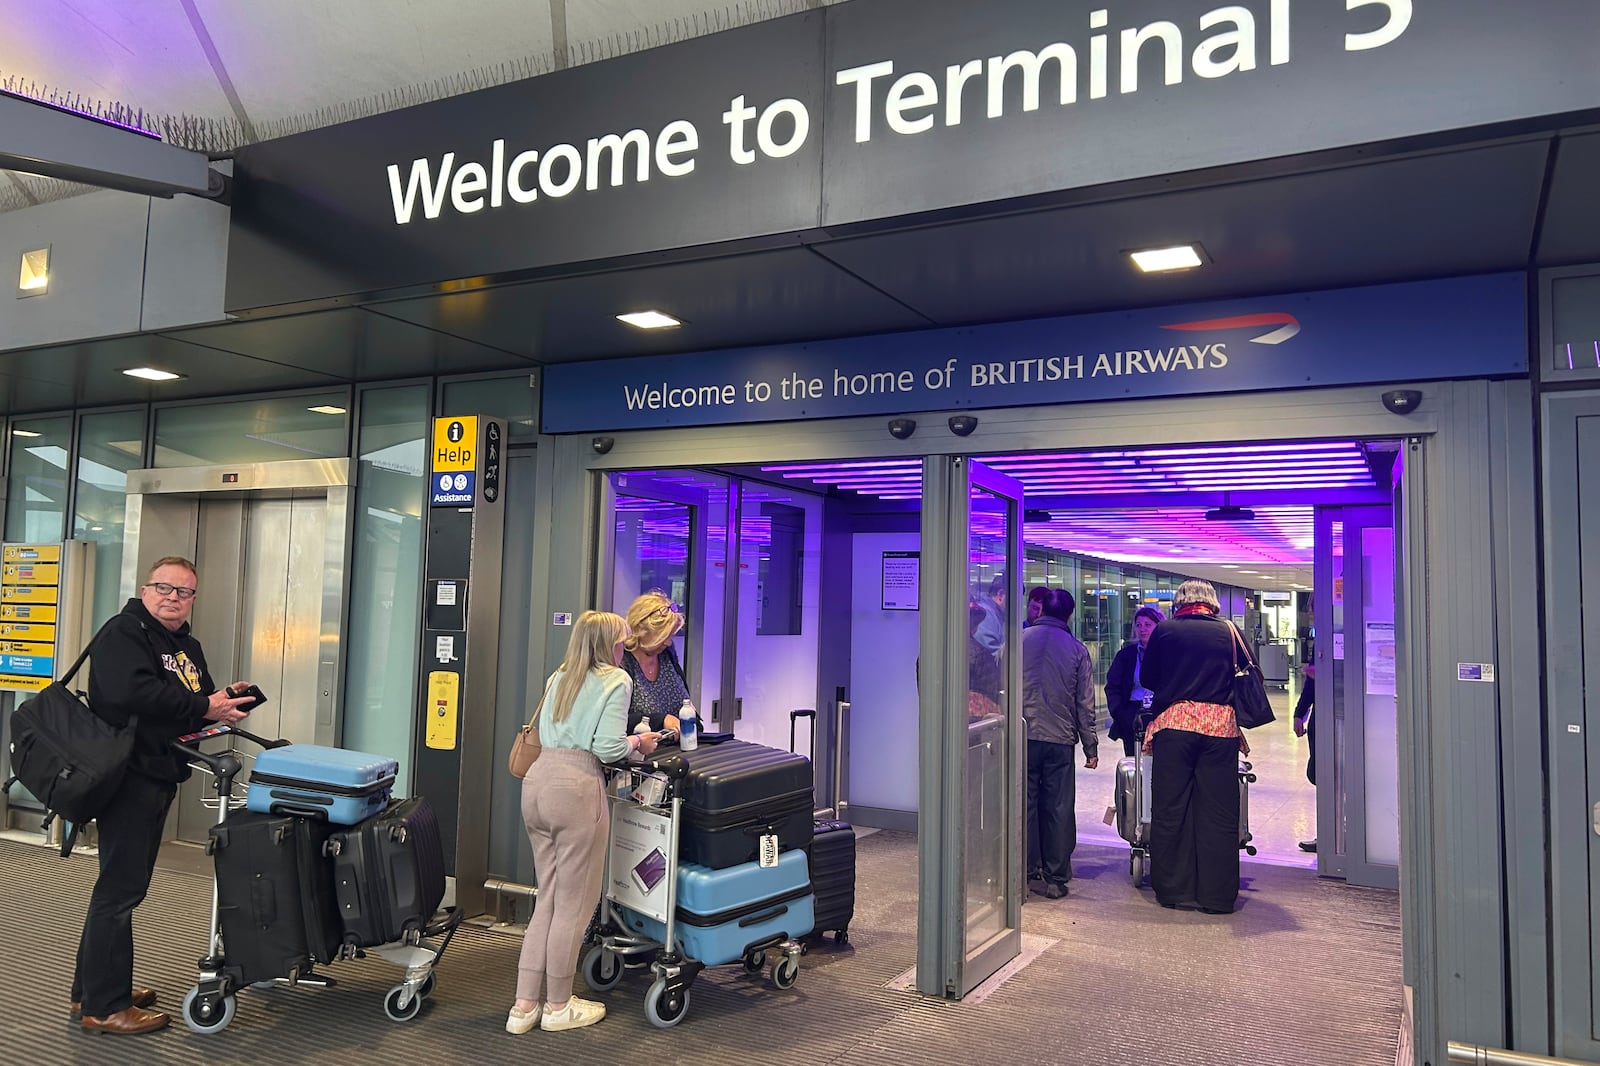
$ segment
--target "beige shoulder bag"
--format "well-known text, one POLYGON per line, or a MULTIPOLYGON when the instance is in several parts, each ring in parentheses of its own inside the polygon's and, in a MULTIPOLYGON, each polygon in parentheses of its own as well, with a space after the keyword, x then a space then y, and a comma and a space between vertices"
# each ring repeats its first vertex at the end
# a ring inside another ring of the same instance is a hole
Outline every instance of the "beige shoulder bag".
POLYGON ((516 778, 525 778, 532 766, 538 759, 542 749, 536 721, 539 713, 550 692, 556 675, 552 675, 548 681, 544 693, 529 722, 517 731, 509 756, 509 771, 516 778))

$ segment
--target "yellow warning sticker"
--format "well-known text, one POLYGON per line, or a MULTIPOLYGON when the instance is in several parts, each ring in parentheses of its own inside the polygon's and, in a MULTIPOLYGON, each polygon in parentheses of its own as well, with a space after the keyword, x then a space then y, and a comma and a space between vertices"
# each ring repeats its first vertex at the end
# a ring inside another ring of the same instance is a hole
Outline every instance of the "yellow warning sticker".
POLYGON ((457 746, 457 724, 460 675, 450 671, 432 671, 428 676, 427 722, 425 732, 425 746, 431 749, 442 750, 455 750, 457 746))

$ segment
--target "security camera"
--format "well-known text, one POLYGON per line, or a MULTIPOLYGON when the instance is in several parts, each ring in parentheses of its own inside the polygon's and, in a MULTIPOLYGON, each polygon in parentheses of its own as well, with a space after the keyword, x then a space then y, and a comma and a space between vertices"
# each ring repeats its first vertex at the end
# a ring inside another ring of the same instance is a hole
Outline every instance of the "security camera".
POLYGON ((897 418, 888 421, 888 430, 893 437, 900 440, 908 439, 914 434, 917 424, 914 420, 905 418, 897 418))
POLYGON ((591 446, 594 452, 599 455, 605 455, 611 451, 615 442, 613 437, 607 436, 597 436, 591 439, 591 446))
POLYGON ((958 436, 965 437, 971 435, 978 425, 978 419, 969 415, 956 415, 949 418, 948 425, 951 432, 958 436))
POLYGON ((1392 413, 1402 415, 1410 414, 1417 408, 1422 398, 1422 393, 1417 390, 1401 390, 1389 390, 1381 395, 1381 400, 1384 407, 1392 413))

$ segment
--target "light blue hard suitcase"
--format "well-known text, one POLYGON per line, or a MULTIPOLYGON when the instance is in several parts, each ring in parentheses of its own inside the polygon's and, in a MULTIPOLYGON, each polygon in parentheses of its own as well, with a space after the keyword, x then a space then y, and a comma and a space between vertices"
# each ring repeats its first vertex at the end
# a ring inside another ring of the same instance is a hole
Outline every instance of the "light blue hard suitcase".
MULTIPOLYGON (((678 864, 676 932, 682 953, 707 965, 720 965, 740 960, 749 946, 786 938, 800 939, 813 931, 814 901, 805 851, 795 850, 782 853, 776 866, 763 868, 757 861, 717 870, 691 863, 678 864)), ((624 923, 635 932, 658 941, 665 937, 665 924, 626 908, 618 908, 624 923)))
POLYGON ((291 814, 311 817, 340 825, 356 825, 387 807, 398 768, 397 759, 380 755, 310 744, 294 744, 261 752, 256 758, 247 795, 247 809, 268 814, 291 814))

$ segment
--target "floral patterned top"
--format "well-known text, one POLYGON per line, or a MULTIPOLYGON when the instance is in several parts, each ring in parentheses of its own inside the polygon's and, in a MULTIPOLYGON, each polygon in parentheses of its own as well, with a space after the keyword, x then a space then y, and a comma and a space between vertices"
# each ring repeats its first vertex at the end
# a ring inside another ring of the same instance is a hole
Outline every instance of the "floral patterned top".
POLYGON ((1171 705, 1154 720, 1147 729, 1144 747, 1146 754, 1153 751, 1152 740, 1161 729, 1179 729, 1203 735, 1222 738, 1236 738, 1241 735, 1233 709, 1230 705, 1192 701, 1180 701, 1171 705))
POLYGON ((627 732, 632 733, 641 721, 648 719, 650 730, 659 731, 665 727, 664 717, 669 714, 676 715, 685 699, 690 698, 675 648, 670 644, 659 654, 657 675, 654 681, 647 678, 640 663, 632 652, 625 652, 622 666, 633 680, 632 698, 627 723, 627 732))

